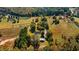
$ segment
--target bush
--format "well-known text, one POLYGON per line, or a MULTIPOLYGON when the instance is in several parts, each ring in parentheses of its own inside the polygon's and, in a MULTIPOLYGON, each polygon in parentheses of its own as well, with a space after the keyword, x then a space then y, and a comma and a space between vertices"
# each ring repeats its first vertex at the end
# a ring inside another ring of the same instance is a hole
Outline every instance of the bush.
POLYGON ((32 23, 30 27, 31 28, 30 30, 33 34, 35 31, 35 23, 32 23))
POLYGON ((75 39, 76 39, 76 42, 79 43, 79 34, 78 34, 75 39))
POLYGON ((40 45, 39 40, 38 39, 34 39, 31 44, 32 44, 33 47, 35 51, 38 50, 38 49, 40 45))
POLYGON ((43 28, 48 30, 49 29, 48 24, 47 22, 41 22, 40 24, 41 28, 42 26, 43 28))
POLYGON ((63 18, 60 16, 59 19, 60 20, 63 18))
POLYGON ((19 23, 19 20, 17 20, 17 23, 19 23))
POLYGON ((77 47, 75 46, 74 45, 73 51, 77 51, 77 47))
POLYGON ((52 22, 55 23, 56 25, 59 24, 59 20, 56 19, 52 22))
POLYGON ((47 20, 44 16, 41 21, 42 21, 46 22, 47 20))
POLYGON ((35 18, 35 22, 38 22, 40 20, 36 19, 35 18))
POLYGON ((53 16, 53 19, 57 19, 57 17, 55 16, 53 16))
POLYGON ((1 22, 2 22, 1 18, 0 21, 1 22))
POLYGON ((49 45, 50 46, 51 46, 53 41, 52 34, 53 33, 49 32, 46 34, 46 40, 48 41, 49 45))
POLYGON ((75 23, 77 27, 79 27, 79 23, 77 22, 73 22, 75 23))
POLYGON ((70 20, 72 21, 76 20, 72 17, 70 17, 70 20))
POLYGON ((13 22, 13 24, 16 23, 16 20, 13 20, 12 24, 13 22))
POLYGON ((41 38, 44 38, 44 32, 41 32, 41 38))
POLYGON ((0 37, 2 37, 2 34, 0 32, 0 37))
POLYGON ((37 30, 43 31, 41 30, 47 29, 48 31, 49 28, 47 22, 40 22, 37 27, 37 30))
POLYGON ((45 46, 43 49, 43 51, 52 51, 52 50, 49 46, 45 46))
POLYGON ((31 39, 29 35, 27 35, 26 38, 27 47, 29 47, 31 44, 31 39))

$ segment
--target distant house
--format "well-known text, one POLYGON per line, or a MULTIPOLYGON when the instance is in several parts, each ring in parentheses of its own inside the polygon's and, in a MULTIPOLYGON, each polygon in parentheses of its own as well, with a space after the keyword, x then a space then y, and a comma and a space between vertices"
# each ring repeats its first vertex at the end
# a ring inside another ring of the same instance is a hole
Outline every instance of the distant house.
POLYGON ((71 12, 71 14, 76 15, 79 13, 79 8, 69 8, 69 9, 71 12))
POLYGON ((7 14, 6 16, 7 20, 12 22, 13 21, 16 19, 19 20, 19 17, 14 15, 7 14))

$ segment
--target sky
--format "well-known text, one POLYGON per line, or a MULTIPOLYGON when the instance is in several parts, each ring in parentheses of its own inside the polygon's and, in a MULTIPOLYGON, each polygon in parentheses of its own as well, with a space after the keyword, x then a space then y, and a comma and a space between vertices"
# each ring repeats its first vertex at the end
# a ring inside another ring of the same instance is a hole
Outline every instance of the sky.
POLYGON ((1 0, 0 5, 0 7, 78 7, 79 5, 79 0, 1 0))

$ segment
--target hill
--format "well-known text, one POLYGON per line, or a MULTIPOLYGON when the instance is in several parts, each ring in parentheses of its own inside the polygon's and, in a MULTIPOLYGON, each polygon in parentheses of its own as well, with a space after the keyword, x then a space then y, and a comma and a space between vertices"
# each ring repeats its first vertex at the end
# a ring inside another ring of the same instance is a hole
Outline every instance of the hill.
POLYGON ((18 16, 38 16, 43 15, 47 16, 54 15, 59 15, 59 14, 63 15, 65 13, 69 14, 70 12, 69 8, 63 8, 65 7, 62 8, 58 7, 60 8, 56 7, 49 7, 51 8, 47 7, 39 7, 41 8, 37 7, 38 8, 32 7, 16 7, 18 8, 14 7, 1 7, 0 9, 0 13, 3 14, 10 14, 18 16))

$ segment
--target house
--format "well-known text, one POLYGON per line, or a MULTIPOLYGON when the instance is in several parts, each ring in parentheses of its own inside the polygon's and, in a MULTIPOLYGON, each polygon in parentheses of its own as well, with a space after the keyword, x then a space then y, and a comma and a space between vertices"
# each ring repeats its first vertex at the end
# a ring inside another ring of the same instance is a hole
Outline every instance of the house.
POLYGON ((45 42, 47 40, 44 38, 40 38, 40 42, 45 42))

